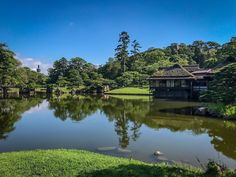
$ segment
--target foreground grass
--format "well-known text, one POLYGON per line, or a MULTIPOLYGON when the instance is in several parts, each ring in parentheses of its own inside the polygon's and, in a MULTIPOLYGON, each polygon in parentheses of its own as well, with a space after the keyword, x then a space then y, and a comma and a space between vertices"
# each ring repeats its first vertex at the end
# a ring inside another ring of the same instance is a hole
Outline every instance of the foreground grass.
POLYGON ((16 177, 41 176, 48 177, 52 176, 61 177, 96 177, 102 176, 117 177, 144 177, 142 176, 155 177, 179 177, 186 176, 191 177, 202 176, 202 172, 198 169, 189 167, 181 167, 176 165, 170 166, 163 164, 159 164, 157 165, 144 163, 139 161, 120 158, 102 155, 90 152, 77 150, 35 150, 37 151, 16 152, 8 153, 4 153, 0 154, 0 176, 5 177, 16 177))
POLYGON ((111 94, 120 94, 120 95, 124 94, 129 95, 148 95, 150 94, 149 89, 150 88, 144 87, 146 88, 131 87, 122 87, 124 88, 120 88, 112 90, 106 93, 111 94))

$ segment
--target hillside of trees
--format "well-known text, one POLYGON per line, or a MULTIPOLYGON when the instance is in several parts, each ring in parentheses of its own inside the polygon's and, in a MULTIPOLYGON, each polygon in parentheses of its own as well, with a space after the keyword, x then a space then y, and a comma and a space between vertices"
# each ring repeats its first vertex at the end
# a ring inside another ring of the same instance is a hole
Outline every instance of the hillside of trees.
MULTIPOLYGON (((79 86, 94 87, 108 85, 111 87, 132 86, 140 86, 147 85, 147 78, 155 72, 161 67, 170 66, 176 63, 186 65, 199 64, 200 67, 205 68, 212 68, 216 71, 218 71, 222 68, 228 66, 226 70, 235 71, 231 67, 235 68, 236 58, 236 40, 234 37, 228 42, 224 44, 220 44, 212 41, 202 41, 200 40, 192 42, 192 44, 177 43, 173 43, 166 47, 162 48, 156 48, 152 47, 145 51, 141 52, 141 44, 136 40, 132 39, 127 32, 121 32, 119 36, 118 43, 113 58, 109 58, 105 65, 96 66, 79 57, 69 59, 63 58, 59 59, 54 62, 53 67, 48 70, 48 76, 31 70, 26 67, 22 67, 20 62, 15 57, 14 52, 10 51, 5 44, 0 44, 0 86, 19 87, 28 87, 32 88, 39 87, 44 87, 47 85, 57 86, 64 87, 62 86, 81 87, 79 86)), ((235 77, 235 72, 221 76, 230 79, 235 77)), ((212 87, 213 90, 217 91, 216 87, 212 87)), ((217 81, 219 76, 217 75, 217 81)))
POLYGON ((141 46, 137 40, 131 40, 127 32, 122 32, 119 36, 118 44, 113 58, 109 58, 106 64, 98 67, 90 63, 88 63, 83 59, 78 57, 67 60, 64 57, 54 62, 53 68, 49 69, 49 83, 59 85, 84 85, 88 86, 92 84, 99 85, 107 84, 114 87, 127 86, 141 86, 147 84, 147 80, 146 79, 161 67, 170 66, 176 63, 184 65, 199 64, 200 67, 205 68, 211 68, 218 69, 228 64, 236 62, 236 40, 232 40, 222 45, 212 41, 195 41, 191 44, 178 43, 174 43, 164 48, 149 48, 147 51, 141 52, 141 46))

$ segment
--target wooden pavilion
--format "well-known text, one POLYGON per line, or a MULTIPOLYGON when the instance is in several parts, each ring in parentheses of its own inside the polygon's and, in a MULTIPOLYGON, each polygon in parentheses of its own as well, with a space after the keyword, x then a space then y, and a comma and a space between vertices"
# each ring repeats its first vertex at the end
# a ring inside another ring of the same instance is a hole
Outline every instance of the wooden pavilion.
POLYGON ((149 78, 150 89, 153 93, 154 96, 158 98, 168 98, 173 99, 171 98, 184 99, 198 99, 201 92, 207 91, 208 87, 208 83, 213 73, 211 69, 201 69, 198 65, 194 65, 182 66, 178 64, 174 64, 176 65, 169 67, 160 68, 154 75, 149 78))

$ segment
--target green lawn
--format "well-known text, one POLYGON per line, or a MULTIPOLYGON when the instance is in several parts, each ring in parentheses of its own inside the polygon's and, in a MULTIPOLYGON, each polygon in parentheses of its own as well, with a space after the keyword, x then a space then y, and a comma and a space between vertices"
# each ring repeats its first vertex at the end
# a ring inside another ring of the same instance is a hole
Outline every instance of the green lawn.
POLYGON ((120 88, 112 90, 106 93, 111 94, 118 94, 123 95, 121 94, 128 95, 146 95, 150 94, 149 89, 148 87, 141 88, 135 87, 122 87, 124 88, 120 88))
POLYGON ((110 95, 110 97, 116 98, 124 100, 138 100, 149 101, 150 100, 150 96, 138 95, 110 95))
POLYGON ((190 167, 181 167, 176 165, 170 166, 164 164, 160 164, 156 165, 144 163, 139 161, 120 158, 102 155, 90 152, 77 150, 37 150, 35 151, 18 152, 8 153, 4 153, 0 154, 0 176, 5 177, 31 177, 38 176, 49 177, 53 176, 58 177, 98 177, 102 176, 109 177, 141 177, 145 176, 152 177, 169 177, 173 176, 177 177, 187 176, 191 177, 200 176, 202 172, 198 169, 190 167))

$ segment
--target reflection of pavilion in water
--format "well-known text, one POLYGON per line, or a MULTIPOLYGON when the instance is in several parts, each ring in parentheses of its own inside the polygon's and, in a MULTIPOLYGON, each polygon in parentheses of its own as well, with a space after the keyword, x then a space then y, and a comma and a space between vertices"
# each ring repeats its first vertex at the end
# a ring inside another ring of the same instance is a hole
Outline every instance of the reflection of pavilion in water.
POLYGON ((113 105, 109 111, 103 110, 105 112, 106 116, 115 121, 115 130, 119 136, 120 146, 124 148, 128 146, 130 138, 129 134, 129 130, 133 131, 132 137, 136 137, 132 140, 137 140, 141 134, 139 129, 143 123, 151 128, 159 129, 166 128, 174 132, 183 131, 192 131, 192 133, 196 135, 203 134, 208 134, 212 139, 211 143, 218 152, 221 152, 225 155, 230 158, 236 159, 236 139, 233 138, 236 132, 236 123, 234 122, 205 118, 191 116, 185 115, 181 115, 170 113, 166 113, 160 112, 161 109, 170 108, 183 108, 191 106, 196 106, 196 103, 182 102, 162 101, 154 100, 150 102, 139 100, 112 100, 115 98, 110 98, 113 105), (128 127, 133 124, 133 127, 128 127))
MULTIPOLYGON (((211 143, 217 151, 221 152, 225 155, 230 158, 236 159, 236 140, 234 136, 236 132, 236 123, 232 122, 212 119, 202 118, 184 115, 180 115, 166 112, 160 112, 160 109, 179 107, 185 107, 193 105, 196 103, 180 102, 158 101, 154 100, 152 101, 136 99, 125 100, 111 97, 107 98, 93 97, 70 96, 63 98, 52 98, 48 100, 49 104, 49 109, 53 110, 55 117, 60 118, 62 121, 68 118, 76 121, 80 121, 99 110, 106 115, 109 120, 114 122, 115 130, 119 138, 119 144, 122 148, 126 148, 130 144, 130 140, 135 141, 141 136, 141 125, 144 124, 149 127, 155 129, 160 129, 164 128, 176 132, 191 131, 194 135, 207 134, 212 138, 211 143)), ((0 139, 6 138, 9 133, 14 130, 14 125, 16 121, 20 119, 22 114, 26 111, 42 102, 43 98, 22 98, 16 99, 0 100, 0 139)))

